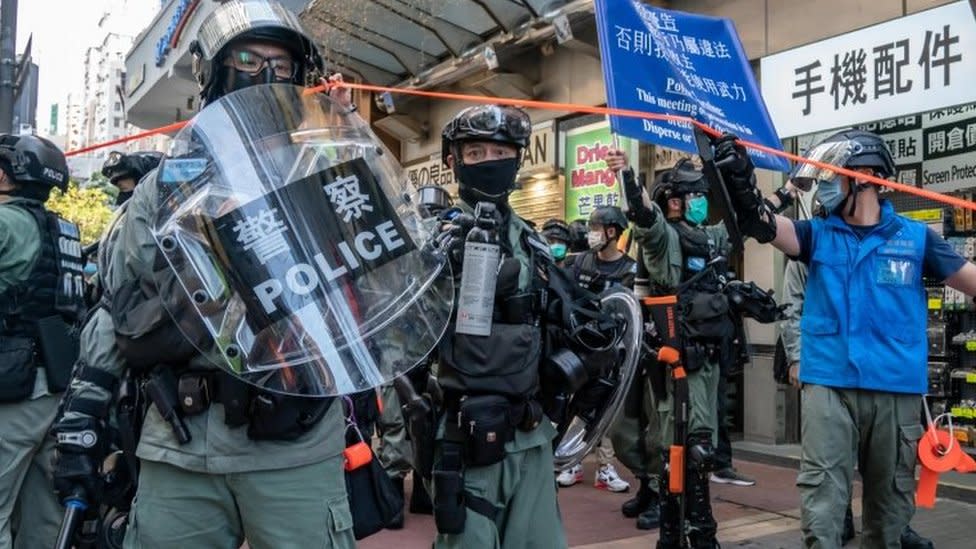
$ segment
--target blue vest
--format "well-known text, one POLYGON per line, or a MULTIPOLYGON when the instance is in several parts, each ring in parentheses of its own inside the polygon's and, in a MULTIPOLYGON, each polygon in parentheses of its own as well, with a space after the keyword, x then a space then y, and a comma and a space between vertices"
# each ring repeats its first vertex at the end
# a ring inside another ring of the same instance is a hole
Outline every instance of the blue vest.
POLYGON ((927 314, 922 272, 926 234, 925 225, 897 215, 888 201, 882 201, 881 222, 861 241, 839 216, 812 220, 812 250, 801 324, 801 382, 838 388, 852 388, 901 393, 923 394, 927 392, 927 314))

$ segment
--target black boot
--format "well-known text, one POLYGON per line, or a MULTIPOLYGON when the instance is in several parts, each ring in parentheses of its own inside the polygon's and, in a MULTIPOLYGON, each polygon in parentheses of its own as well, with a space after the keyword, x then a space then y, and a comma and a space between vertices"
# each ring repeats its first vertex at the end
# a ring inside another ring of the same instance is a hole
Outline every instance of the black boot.
POLYGON ((664 466, 659 483, 659 502, 659 540, 657 544, 657 549, 677 549, 681 547, 681 541, 684 533, 680 531, 679 523, 681 509, 680 502, 677 496, 670 493, 669 482, 669 473, 668 454, 664 455, 664 466))
POLYGON ((934 545, 932 541, 921 536, 908 525, 901 535, 900 541, 902 549, 934 549, 934 545))
POLYGON ((656 507, 657 503, 654 492, 650 485, 650 477, 641 474, 638 478, 640 486, 634 497, 627 500, 622 506, 621 511, 624 516, 628 518, 634 518, 648 510, 652 504, 656 507))
MULTIPOLYGON (((404 513, 402 507, 395 517, 387 524, 386 529, 397 530, 404 528, 404 513)), ((398 476, 391 479, 402 500, 404 493, 404 479, 402 476, 398 476)))
POLYGON ((688 489, 687 498, 687 506, 689 531, 688 535, 690 547, 694 549, 716 549, 720 547, 716 539, 717 524, 713 517, 710 503, 709 476, 707 471, 689 471, 686 477, 686 485, 688 489))
POLYGON ((845 545, 852 540, 853 540, 856 535, 851 504, 849 503, 846 513, 844 523, 844 529, 842 535, 842 545, 845 545))
POLYGON ((659 505, 657 505, 657 498, 655 498, 655 505, 653 505, 648 508, 637 517, 636 524, 637 529, 642 530, 650 530, 658 528, 660 525, 660 512, 659 505))
POLYGON ((409 512, 415 514, 433 515, 433 506, 430 497, 426 490, 422 480, 420 474, 415 471, 413 473, 413 482, 412 491, 409 504, 409 512))

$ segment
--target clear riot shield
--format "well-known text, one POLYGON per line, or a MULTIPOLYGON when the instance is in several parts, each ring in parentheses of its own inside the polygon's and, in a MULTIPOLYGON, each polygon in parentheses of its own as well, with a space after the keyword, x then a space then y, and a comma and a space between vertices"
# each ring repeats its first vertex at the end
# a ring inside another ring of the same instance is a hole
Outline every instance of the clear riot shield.
POLYGON ((554 463, 557 470, 564 470, 580 463, 586 455, 596 447, 609 430, 623 406, 626 396, 637 370, 641 347, 643 323, 639 303, 631 291, 620 287, 613 287, 600 295, 599 310, 612 320, 606 327, 612 325, 613 341, 603 350, 612 359, 604 367, 598 376, 591 378, 588 383, 573 395, 566 423, 560 425, 554 447, 554 463))
POLYGON ((453 287, 446 260, 424 248, 429 235, 420 218, 419 203, 400 167, 363 120, 322 94, 306 95, 302 88, 286 85, 261 85, 238 90, 207 106, 176 136, 170 155, 159 167, 158 185, 161 204, 154 223, 154 237, 167 265, 156 268, 156 282, 170 315, 203 355, 228 372, 264 389, 293 395, 328 396, 349 394, 385 384, 414 366, 434 348, 446 328, 453 303, 453 287))

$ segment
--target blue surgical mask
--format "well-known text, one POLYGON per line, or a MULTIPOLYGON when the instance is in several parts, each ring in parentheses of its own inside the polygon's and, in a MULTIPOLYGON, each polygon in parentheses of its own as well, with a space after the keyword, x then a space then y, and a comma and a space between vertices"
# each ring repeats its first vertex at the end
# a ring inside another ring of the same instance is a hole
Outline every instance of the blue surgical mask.
POLYGON ((563 243, 551 243, 550 246, 551 253, 553 257, 557 262, 565 258, 567 254, 567 245, 563 243))
POLYGON ((827 215, 831 214, 843 203, 845 196, 841 189, 840 178, 835 178, 830 181, 819 181, 815 197, 818 202, 822 205, 827 215))
POLYGON ((690 223, 694 225, 698 225, 705 221, 708 217, 708 197, 700 196, 687 200, 685 211, 685 219, 690 223))

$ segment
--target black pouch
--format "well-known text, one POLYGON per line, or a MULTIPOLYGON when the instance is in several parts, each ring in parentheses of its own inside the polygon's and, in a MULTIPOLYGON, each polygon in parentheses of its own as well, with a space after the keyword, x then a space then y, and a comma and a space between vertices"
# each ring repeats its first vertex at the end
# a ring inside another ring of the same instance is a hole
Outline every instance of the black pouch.
POLYGON ((459 430, 464 434, 464 461, 466 465, 476 467, 492 465, 501 461, 505 456, 505 443, 514 439, 514 427, 511 415, 511 404, 506 397, 488 395, 484 396, 475 396, 464 398, 459 404, 459 430))
POLYGON ((79 354, 79 337, 77 331, 70 326, 58 315, 41 318, 36 324, 40 354, 43 361, 49 393, 56 394, 64 392, 70 383, 72 371, 79 354))
POLYGON ((684 351, 683 356, 684 362, 683 366, 687 372, 694 372, 698 371, 706 364, 708 357, 708 348, 702 344, 694 342, 689 342, 684 347, 684 351))
POLYGON ((334 399, 286 396, 261 391, 254 397, 251 403, 248 437, 254 440, 295 440, 315 426, 326 414, 334 399))
POLYGON ((20 402, 30 397, 33 393, 37 371, 34 359, 34 344, 32 339, 20 337, 0 337, 0 403, 20 402))
MULTIPOLYGON (((397 514, 403 512, 404 503, 403 498, 394 485, 392 480, 382 466, 374 453, 369 462, 356 468, 346 470, 345 479, 353 521, 353 528, 355 539, 360 540, 382 530, 396 518, 397 514)), ((357 436, 347 439, 347 447, 364 444, 361 434, 355 429, 347 429, 347 433, 355 432, 357 436)))
POLYGON ((681 302, 681 316, 684 327, 683 334, 688 338, 700 340, 711 340, 715 341, 734 337, 735 328, 730 316, 728 300, 725 295, 716 293, 697 293, 681 302))
POLYGON ((433 484, 435 492, 433 497, 435 522, 438 532, 442 534, 460 534, 464 532, 466 519, 466 510, 464 498, 464 479, 461 471, 434 469, 433 474, 433 484))

